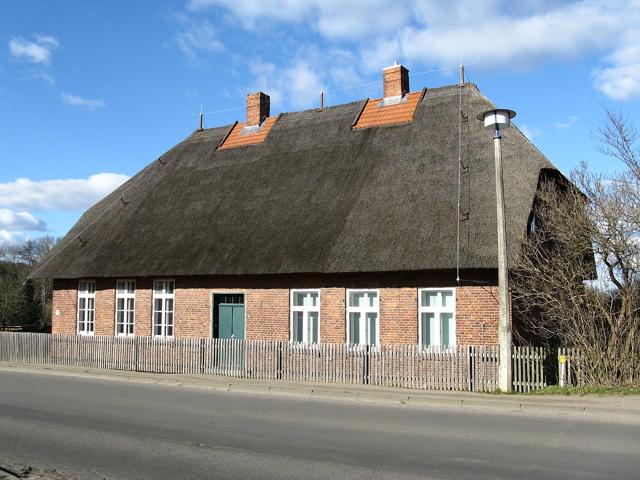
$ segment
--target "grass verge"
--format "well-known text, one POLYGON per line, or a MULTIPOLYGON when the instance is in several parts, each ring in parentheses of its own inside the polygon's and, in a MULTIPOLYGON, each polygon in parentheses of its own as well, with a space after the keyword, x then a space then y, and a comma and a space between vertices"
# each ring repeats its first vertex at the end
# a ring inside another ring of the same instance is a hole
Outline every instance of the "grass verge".
POLYGON ((567 395, 576 395, 580 396, 585 395, 640 395, 640 387, 619 386, 613 387, 596 386, 584 387, 562 387, 554 385, 526 393, 513 391, 511 392, 504 392, 498 389, 488 392, 495 395, 567 395))
POLYGON ((585 387, 561 387, 556 385, 554 386, 550 386, 530 392, 530 395, 640 395, 640 387, 617 386, 615 387, 593 386, 585 387))

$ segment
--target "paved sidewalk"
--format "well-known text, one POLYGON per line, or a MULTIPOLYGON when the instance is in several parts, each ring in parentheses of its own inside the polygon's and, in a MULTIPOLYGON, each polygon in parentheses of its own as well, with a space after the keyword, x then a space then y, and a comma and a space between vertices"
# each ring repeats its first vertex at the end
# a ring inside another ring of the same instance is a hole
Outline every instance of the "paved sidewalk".
POLYGON ((419 407, 458 409, 485 409, 532 414, 541 413, 578 415, 590 418, 606 416, 607 420, 640 423, 640 396, 602 395, 567 396, 561 395, 543 395, 539 396, 515 394, 505 395, 468 392, 417 390, 363 385, 274 380, 258 380, 223 376, 162 374, 88 368, 0 362, 0 370, 56 375, 73 376, 105 380, 147 383, 257 394, 290 395, 335 400, 369 402, 382 402, 419 407))

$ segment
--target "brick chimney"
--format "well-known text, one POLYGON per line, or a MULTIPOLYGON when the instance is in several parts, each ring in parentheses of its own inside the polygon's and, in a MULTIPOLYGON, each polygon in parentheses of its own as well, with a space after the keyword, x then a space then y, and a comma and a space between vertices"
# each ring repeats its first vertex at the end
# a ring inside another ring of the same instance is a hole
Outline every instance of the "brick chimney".
POLYGON ((262 92, 256 92, 246 95, 247 126, 255 126, 260 125, 265 118, 269 117, 270 113, 270 96, 262 92))
POLYGON ((410 91, 409 84, 409 71, 404 66, 396 64, 394 65, 383 69, 384 98, 400 97, 403 96, 410 91))

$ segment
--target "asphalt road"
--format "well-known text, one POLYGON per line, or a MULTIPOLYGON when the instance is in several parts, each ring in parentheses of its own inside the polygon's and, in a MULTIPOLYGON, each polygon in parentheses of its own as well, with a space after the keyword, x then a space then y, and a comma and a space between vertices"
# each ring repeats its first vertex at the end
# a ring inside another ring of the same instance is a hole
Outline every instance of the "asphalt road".
POLYGON ((0 371, 0 464, 20 463, 42 468, 54 468, 78 479, 271 479, 334 478, 338 479, 417 478, 485 479, 508 478, 616 479, 640 477, 640 422, 611 423, 605 419, 553 413, 530 415, 493 409, 468 411, 435 407, 316 399, 269 394, 243 394, 203 389, 33 373, 0 371))

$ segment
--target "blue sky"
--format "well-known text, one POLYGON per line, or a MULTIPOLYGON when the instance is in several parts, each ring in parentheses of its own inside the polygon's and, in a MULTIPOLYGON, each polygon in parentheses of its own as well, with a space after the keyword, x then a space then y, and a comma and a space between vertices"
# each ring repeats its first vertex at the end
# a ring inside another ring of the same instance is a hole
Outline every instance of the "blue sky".
POLYGON ((622 109, 640 127, 640 1, 605 1, 484 0, 452 2, 441 0, 299 0, 61 1, 0 1, 0 245, 46 234, 61 236, 71 227, 82 211, 197 128, 197 112, 203 107, 206 127, 244 119, 244 94, 265 87, 272 98, 272 113, 315 107, 322 84, 328 105, 381 95, 381 67, 396 60, 410 69, 412 90, 455 83, 461 57, 470 80, 497 104, 518 111, 517 124, 565 174, 584 159, 597 171, 615 170, 619 166, 595 152, 593 135, 604 116, 604 108, 622 109))

